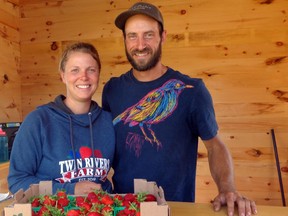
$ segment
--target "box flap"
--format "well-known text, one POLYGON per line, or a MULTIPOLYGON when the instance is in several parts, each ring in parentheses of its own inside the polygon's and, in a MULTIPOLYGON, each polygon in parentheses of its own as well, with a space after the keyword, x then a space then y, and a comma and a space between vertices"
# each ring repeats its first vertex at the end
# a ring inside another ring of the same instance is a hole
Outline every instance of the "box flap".
POLYGON ((52 187, 52 181, 40 181, 39 186, 39 194, 53 195, 52 194, 52 190, 53 192, 52 187))
POLYGON ((31 204, 25 203, 27 204, 15 204, 11 207, 6 207, 4 208, 5 216, 13 216, 18 215, 27 216, 31 216, 31 204))
POLYGON ((170 215, 169 209, 168 205, 157 205, 157 203, 155 202, 143 202, 139 204, 141 205, 140 206, 141 212, 140 210, 140 215, 155 216, 166 216, 170 215))
POLYGON ((160 205, 167 205, 167 201, 166 203, 164 192, 162 187, 158 187, 156 183, 157 182, 150 181, 152 182, 147 182, 147 180, 145 179, 134 179, 134 192, 137 193, 145 192, 153 194, 156 198, 157 200, 157 204, 160 205))

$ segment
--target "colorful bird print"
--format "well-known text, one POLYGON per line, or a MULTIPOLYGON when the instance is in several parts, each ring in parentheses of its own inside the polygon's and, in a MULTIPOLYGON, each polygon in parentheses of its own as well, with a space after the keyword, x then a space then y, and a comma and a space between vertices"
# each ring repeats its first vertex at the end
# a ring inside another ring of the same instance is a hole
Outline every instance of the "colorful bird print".
POLYGON ((124 124, 129 123, 130 128, 139 125, 145 139, 152 144, 156 143, 158 147, 161 146, 161 142, 157 138, 155 133, 151 127, 154 124, 161 122, 171 115, 177 107, 178 103, 178 97, 182 91, 186 88, 191 88, 194 86, 184 84, 181 80, 172 79, 163 84, 162 86, 156 89, 151 91, 145 96, 136 104, 128 108, 122 113, 113 120, 114 126, 122 120, 124 124), (152 137, 150 139, 145 131, 144 126, 145 124, 146 126, 152 137))

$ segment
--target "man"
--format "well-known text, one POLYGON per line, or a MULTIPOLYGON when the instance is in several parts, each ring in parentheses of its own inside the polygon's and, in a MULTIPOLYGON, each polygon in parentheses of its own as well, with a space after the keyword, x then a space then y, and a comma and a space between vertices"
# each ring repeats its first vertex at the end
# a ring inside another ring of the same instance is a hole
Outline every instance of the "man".
POLYGON ((222 205, 228 204, 228 215, 234 215, 234 206, 238 205, 239 215, 250 215, 257 212, 255 203, 241 196, 236 190, 234 183, 234 175, 231 155, 226 147, 217 134, 218 127, 215 117, 212 99, 202 80, 189 77, 162 64, 161 59, 162 45, 167 37, 162 16, 159 10, 153 5, 139 1, 128 10, 120 14, 115 21, 115 25, 123 31, 126 55, 133 69, 117 78, 112 78, 104 87, 102 101, 103 108, 112 112, 117 139, 115 159, 113 164, 114 172, 113 180, 115 192, 120 193, 133 192, 133 178, 144 178, 150 181, 154 181, 164 189, 166 200, 171 201, 182 201, 195 202, 195 182, 198 142, 198 136, 202 139, 207 149, 211 173, 217 185, 219 192, 213 202, 214 209, 218 211, 222 205))

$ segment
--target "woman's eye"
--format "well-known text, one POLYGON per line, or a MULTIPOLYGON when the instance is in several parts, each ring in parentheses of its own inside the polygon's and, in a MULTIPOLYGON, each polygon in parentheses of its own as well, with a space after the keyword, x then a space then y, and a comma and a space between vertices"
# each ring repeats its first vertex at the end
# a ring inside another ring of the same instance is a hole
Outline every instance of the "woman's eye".
POLYGON ((96 71, 96 69, 93 69, 91 68, 87 71, 90 73, 95 73, 96 71))
POLYGON ((80 70, 76 69, 72 69, 71 71, 72 73, 76 73, 80 70))

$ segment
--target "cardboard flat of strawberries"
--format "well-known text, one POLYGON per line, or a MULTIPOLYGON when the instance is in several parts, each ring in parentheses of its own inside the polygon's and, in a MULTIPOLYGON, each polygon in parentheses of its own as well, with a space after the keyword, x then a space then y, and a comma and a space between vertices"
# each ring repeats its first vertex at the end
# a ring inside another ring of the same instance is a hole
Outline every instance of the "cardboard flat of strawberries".
MULTIPOLYGON (((85 206, 76 205, 79 200, 91 198, 89 194, 85 196, 67 196, 68 203, 63 208, 64 213, 50 213, 54 216, 62 215, 69 216, 83 215, 92 216, 123 216, 127 215, 144 216, 171 216, 170 209, 165 199, 163 189, 157 186, 156 182, 148 182, 144 179, 134 179, 134 194, 108 194, 110 198, 112 197, 114 205, 115 200, 123 202, 129 200, 129 207, 125 208, 125 204, 118 205, 113 206, 112 211, 110 208, 110 201, 106 199, 105 201, 101 200, 101 210, 97 209, 97 214, 91 214, 91 207, 95 208, 96 205, 92 204, 86 212, 83 210, 85 206), (136 207, 134 201, 130 200, 136 198, 138 202, 136 207)), ((61 192, 54 195, 52 193, 52 181, 41 181, 40 183, 31 185, 29 189, 24 192, 23 190, 19 190, 14 196, 14 201, 12 205, 4 208, 4 216, 27 216, 42 215, 40 206, 35 207, 35 203, 32 202, 32 199, 41 197, 43 203, 44 197, 55 197, 59 196, 56 203, 58 208, 60 202, 59 195, 61 192)), ((106 195, 104 191, 101 195, 101 199, 106 195)))

